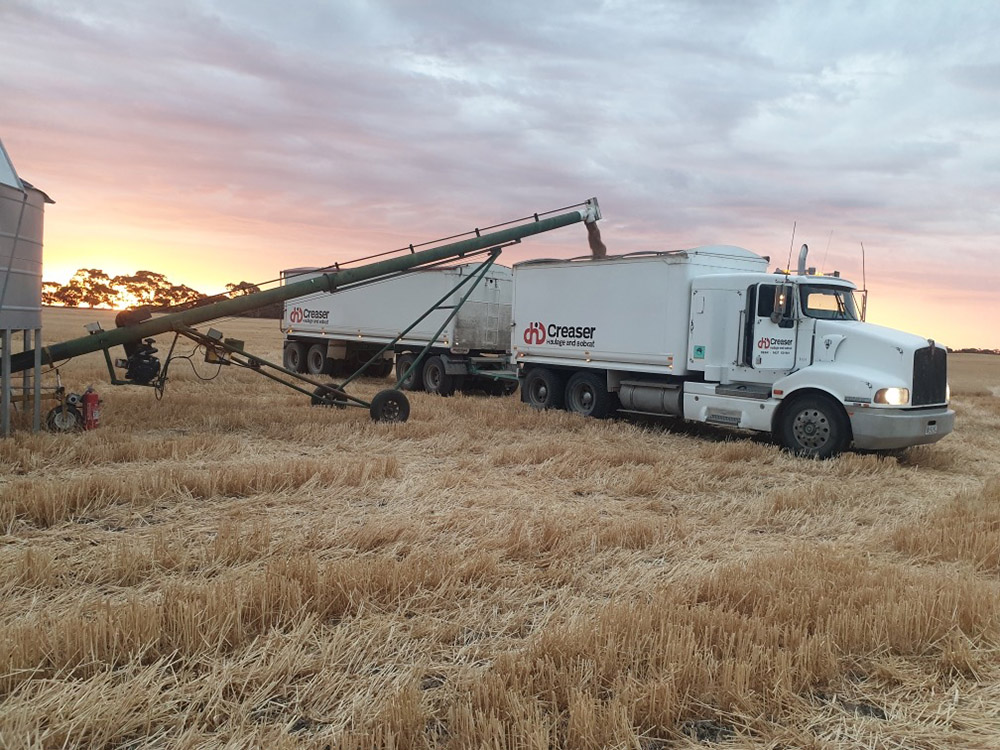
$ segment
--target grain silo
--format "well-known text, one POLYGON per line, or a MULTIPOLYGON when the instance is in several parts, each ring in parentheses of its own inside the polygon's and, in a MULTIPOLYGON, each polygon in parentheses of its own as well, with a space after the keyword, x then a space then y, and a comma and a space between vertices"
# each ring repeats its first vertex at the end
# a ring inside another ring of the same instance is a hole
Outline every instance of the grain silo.
POLYGON ((40 428, 41 389, 41 317, 42 251, 44 204, 53 202, 45 193, 20 179, 3 145, 0 140, 0 359, 2 366, 2 383, 0 397, 0 430, 4 436, 9 435, 12 403, 32 409, 32 424, 34 431, 40 428), (11 372, 11 354, 32 349, 36 352, 35 366, 18 374, 16 382, 11 372))

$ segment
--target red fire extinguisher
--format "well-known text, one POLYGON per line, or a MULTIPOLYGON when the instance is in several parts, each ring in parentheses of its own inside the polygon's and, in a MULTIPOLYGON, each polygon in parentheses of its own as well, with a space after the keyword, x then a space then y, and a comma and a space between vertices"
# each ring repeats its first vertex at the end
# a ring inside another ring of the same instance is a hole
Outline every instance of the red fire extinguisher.
POLYGON ((98 395, 94 390, 92 386, 88 386, 83 395, 82 399, 84 422, 84 430, 90 430, 95 429, 99 426, 100 420, 100 400, 98 395))

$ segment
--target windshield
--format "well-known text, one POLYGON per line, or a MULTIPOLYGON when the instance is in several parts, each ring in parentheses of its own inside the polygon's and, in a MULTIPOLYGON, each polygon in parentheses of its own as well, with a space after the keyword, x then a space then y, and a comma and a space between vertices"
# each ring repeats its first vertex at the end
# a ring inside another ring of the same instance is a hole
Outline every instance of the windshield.
POLYGON ((800 292, 801 308, 804 315, 813 318, 832 320, 860 320, 851 288, 846 287, 822 285, 810 285, 806 284, 800 286, 800 292))

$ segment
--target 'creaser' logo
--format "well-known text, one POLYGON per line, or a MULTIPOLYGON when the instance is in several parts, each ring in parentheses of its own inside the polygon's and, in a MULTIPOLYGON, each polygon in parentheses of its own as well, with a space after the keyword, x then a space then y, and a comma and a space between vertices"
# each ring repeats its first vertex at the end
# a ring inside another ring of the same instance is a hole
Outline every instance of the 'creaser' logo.
POLYGON ((313 322, 326 323, 329 318, 329 311, 325 310, 312 310, 305 308, 295 307, 289 313, 289 322, 295 324, 305 322, 313 322))
POLYGON ((523 337, 526 344, 532 344, 541 345, 545 343, 546 338, 545 327, 543 323, 537 322, 528 324, 530 325, 525 329, 523 337))
POLYGON ((770 349, 770 341, 767 337, 763 337, 759 340, 757 345, 759 349, 770 349))

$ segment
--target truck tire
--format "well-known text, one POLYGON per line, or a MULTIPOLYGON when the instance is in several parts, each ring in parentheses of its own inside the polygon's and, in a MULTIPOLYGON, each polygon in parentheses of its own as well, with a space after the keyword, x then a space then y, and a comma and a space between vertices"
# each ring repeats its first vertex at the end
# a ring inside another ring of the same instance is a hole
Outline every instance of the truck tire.
POLYGON ((563 407, 564 399, 564 391, 563 378, 557 373, 546 368, 537 367, 530 370, 525 377, 522 389, 522 401, 537 409, 558 409, 563 407))
POLYGON ((396 379, 400 390, 406 390, 411 391, 423 389, 422 368, 418 365, 405 381, 401 381, 403 376, 416 359, 416 355, 411 353, 404 353, 397 356, 396 361, 396 379))
POLYGON ((325 374, 329 371, 326 358, 327 348, 325 344, 314 344, 308 348, 306 356, 306 368, 309 374, 314 375, 320 375, 325 374))
POLYGON ((456 381, 455 377, 447 373, 444 362, 440 356, 436 355, 428 358, 424 364, 422 374, 424 390, 429 393, 445 396, 452 396, 456 387, 456 381))
POLYGON ((286 342, 283 354, 283 364, 286 370, 303 374, 306 356, 305 344, 298 342, 286 342))
POLYGON ((578 372, 571 376, 566 386, 565 395, 565 406, 568 411, 588 417, 599 419, 605 418, 615 411, 617 407, 615 396, 606 390, 606 380, 595 372, 578 372))
POLYGON ((837 455, 847 447, 849 440, 849 426, 842 408, 829 397, 817 395, 808 395, 795 398, 783 407, 778 418, 777 434, 782 447, 798 456, 824 459, 837 455))

